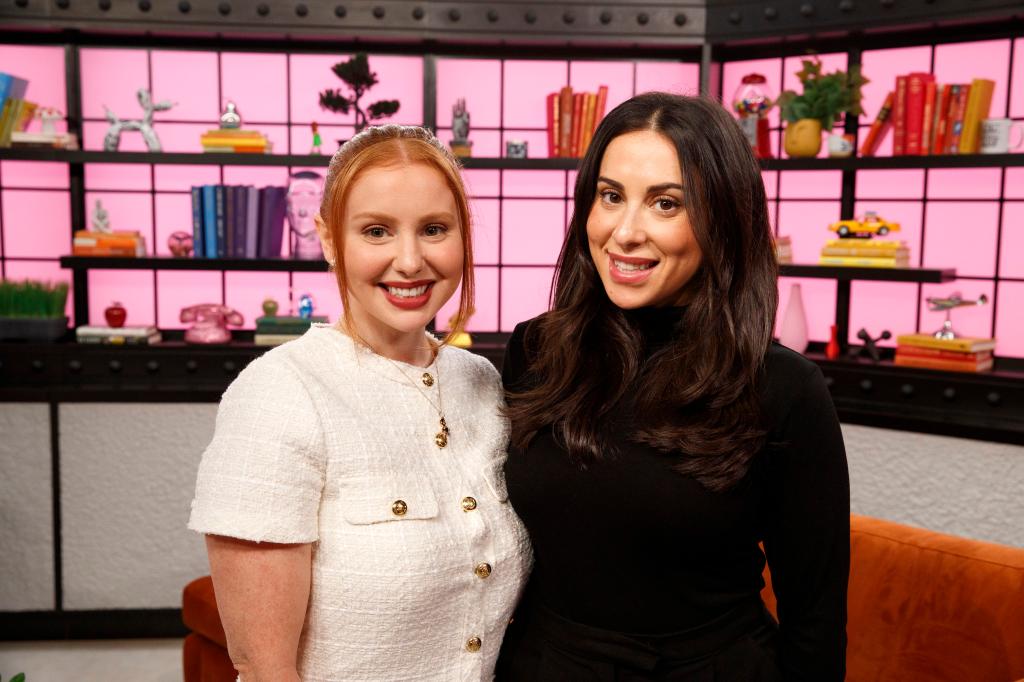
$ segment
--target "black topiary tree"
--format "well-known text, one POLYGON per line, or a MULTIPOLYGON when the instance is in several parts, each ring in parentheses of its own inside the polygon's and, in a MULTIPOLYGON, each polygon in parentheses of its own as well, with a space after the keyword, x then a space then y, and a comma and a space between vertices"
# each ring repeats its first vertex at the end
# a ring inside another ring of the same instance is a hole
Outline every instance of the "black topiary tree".
POLYGON ((349 60, 335 64, 331 70, 351 89, 351 96, 347 96, 339 89, 330 89, 319 93, 319 101, 321 108, 337 113, 347 114, 351 108, 355 113, 355 131, 360 133, 371 121, 392 116, 399 110, 400 104, 397 100, 382 100, 371 104, 364 112, 359 103, 360 98, 373 86, 378 83, 377 75, 369 69, 367 53, 358 53, 349 60))

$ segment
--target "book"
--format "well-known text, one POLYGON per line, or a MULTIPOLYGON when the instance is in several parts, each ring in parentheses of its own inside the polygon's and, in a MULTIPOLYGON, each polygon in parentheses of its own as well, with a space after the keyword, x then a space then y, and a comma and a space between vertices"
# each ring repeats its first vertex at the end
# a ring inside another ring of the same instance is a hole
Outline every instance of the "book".
POLYGON ((946 140, 948 132, 948 119, 951 85, 947 84, 942 86, 941 93, 937 98, 936 111, 935 113, 936 117, 934 136, 931 153, 935 155, 944 154, 946 149, 946 140))
POLYGON ((895 156, 905 155, 906 113, 907 91, 907 76, 898 76, 896 82, 893 110, 892 112, 893 124, 893 142, 892 155, 895 156))
POLYGON ((559 96, 559 140, 558 145, 560 157, 567 157, 571 156, 571 151, 570 146, 572 130, 573 98, 572 87, 566 86, 561 89, 559 96))
POLYGON ((898 351, 905 355, 910 356, 927 357, 939 359, 962 361, 977 361, 992 357, 992 350, 988 350, 973 352, 956 351, 907 345, 897 346, 898 351))
POLYGON ((277 258, 281 256, 285 213, 286 209, 286 196, 287 188, 283 187, 268 186, 260 189, 259 249, 261 258, 277 258))
POLYGON ((934 130, 937 86, 933 78, 925 83, 921 141, 919 149, 919 155, 930 155, 932 147, 934 130))
POLYGON ((201 258, 205 257, 203 241, 203 221, 202 190, 202 186, 191 186, 192 213, 193 258, 201 258))
POLYGON ((875 155, 880 144, 886 134, 892 126, 891 114, 895 93, 891 90, 887 95, 872 124, 862 144, 860 152, 861 156, 865 156, 870 157, 875 155))
POLYGON ((928 334, 915 333, 898 335, 896 340, 898 345, 904 345, 955 351, 976 352, 995 349, 995 339, 989 338, 961 337, 953 339, 940 339, 928 334))
POLYGON ((825 242, 825 246, 830 247, 842 247, 862 249, 866 250, 869 249, 892 250, 909 248, 905 241, 890 241, 879 239, 855 239, 847 238, 845 239, 830 239, 825 242))
POLYGON ((143 257, 147 255, 146 251, 145 240, 138 232, 124 231, 109 233, 92 232, 85 230, 79 230, 74 233, 72 243, 72 255, 98 257, 102 256, 123 257, 143 257))
POLYGON ((972 80, 962 129, 959 154, 978 153, 980 145, 980 132, 981 122, 989 116, 995 83, 988 79, 977 78, 972 80))
POLYGON ((16 130, 11 133, 11 148, 51 148, 69 150, 78 150, 78 139, 76 133, 55 133, 29 132, 16 130))
POLYGON ((244 257, 254 259, 258 257, 258 235, 259 213, 259 194, 257 189, 253 186, 246 186, 245 190, 246 200, 246 216, 244 257))
POLYGON ((546 102, 547 135, 548 151, 548 158, 554 158, 559 156, 558 150, 559 128, 559 115, 558 106, 559 98, 557 93, 551 93, 547 95, 546 102))
POLYGON ((162 338, 161 334, 157 328, 153 326, 119 327, 95 326, 84 325, 76 329, 76 340, 80 343, 121 345, 144 345, 161 342, 162 338))
POLYGON ((225 211, 225 186, 221 185, 214 185, 214 195, 215 239, 216 249, 214 258, 224 258, 227 254, 225 211))
POLYGON ((27 91, 28 81, 8 73, 0 72, 0 106, 2 106, 7 99, 23 99, 27 91))
POLYGON ((234 193, 233 228, 233 238, 232 242, 233 248, 231 256, 235 258, 245 258, 247 214, 246 213, 248 204, 245 186, 236 186, 234 193))
POLYGON ((949 129, 949 147, 948 151, 951 155, 960 153, 960 141, 962 134, 964 118, 967 104, 970 92, 970 85, 965 84, 957 86, 956 97, 951 100, 951 107, 949 129))
POLYGON ((607 103, 608 87, 603 85, 598 88, 596 103, 596 109, 594 125, 595 132, 597 127, 603 119, 607 103))
POLYGON ((931 74, 918 72, 907 75, 905 111, 905 123, 904 154, 909 155, 920 155, 922 144, 925 87, 929 80, 935 80, 931 74))
POLYGON ((580 157, 579 147, 582 128, 582 117, 583 105, 585 97, 584 93, 576 92, 573 96, 572 131, 570 141, 570 157, 580 157))
POLYGON ((908 355, 897 349, 894 360, 895 366, 911 367, 962 372, 983 372, 991 369, 994 361, 990 355, 987 359, 975 360, 955 360, 924 357, 908 355))
POLYGON ((276 346, 300 338, 302 334, 282 334, 256 333, 254 336, 254 344, 264 346, 276 346))
POLYGON ((224 226, 223 237, 223 253, 219 254, 221 257, 230 258, 234 256, 234 243, 235 235, 234 230, 235 214, 235 198, 236 188, 233 186, 223 186, 223 222, 224 226))
POLYGON ((596 104, 596 93, 585 93, 583 111, 581 136, 579 152, 579 156, 583 156, 586 152, 593 134, 594 119, 596 104))
POLYGON ((202 185, 203 226, 204 236, 203 241, 205 258, 217 258, 216 209, 216 194, 214 185, 202 185))
POLYGON ((822 256, 845 256, 868 257, 876 257, 898 259, 902 258, 909 260, 909 249, 907 248, 889 250, 877 249, 866 249, 855 247, 831 247, 827 246, 822 248, 821 253, 822 256))
POLYGON ((819 258, 819 265, 885 268, 896 268, 909 267, 909 258, 905 257, 898 258, 882 257, 840 256, 835 256, 821 255, 819 258))
POLYGON ((304 318, 296 316, 261 316, 255 320, 256 330, 259 333, 286 333, 291 334, 295 333, 302 334, 311 327, 313 323, 326 323, 329 319, 324 316, 313 316, 308 318, 304 318))

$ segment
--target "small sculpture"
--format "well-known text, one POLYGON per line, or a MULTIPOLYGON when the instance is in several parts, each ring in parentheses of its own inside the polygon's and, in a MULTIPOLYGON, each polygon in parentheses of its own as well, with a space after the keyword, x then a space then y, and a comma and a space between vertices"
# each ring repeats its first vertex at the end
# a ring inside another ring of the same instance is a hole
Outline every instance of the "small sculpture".
POLYGON ((104 316, 108 326, 114 328, 119 328, 124 326, 127 314, 126 310, 120 302, 114 302, 104 310, 104 316))
POLYGON ((63 113, 54 107, 40 107, 36 112, 35 116, 40 119, 41 125, 41 134, 55 136, 59 134, 56 129, 55 123, 64 119, 63 113))
POLYGON ((892 337, 890 330, 883 330, 880 336, 873 338, 865 328, 861 328, 857 334, 857 338, 863 341, 863 345, 859 349, 851 348, 850 353, 851 357, 857 357, 861 355, 867 355, 876 365, 880 360, 880 356, 877 342, 881 340, 886 340, 892 337))
POLYGON ((91 221, 91 227, 93 232, 110 234, 112 231, 107 210, 103 208, 101 200, 96 199, 91 221))
POLYGON ((524 159, 528 157, 528 141, 524 140, 506 140, 506 158, 524 159))
POLYGON ((262 303, 262 309, 265 317, 275 317, 279 309, 279 305, 277 301, 271 297, 267 296, 262 303))
POLYGON ((321 202, 323 179, 321 175, 312 171, 300 171, 292 175, 287 192, 287 217, 292 237, 292 253, 296 259, 317 260, 323 257, 322 250, 314 219, 321 202))
POLYGON ((322 154, 321 146, 322 144, 322 138, 319 132, 318 122, 311 122, 312 138, 312 146, 310 154, 322 154))
POLYGON ((945 311, 946 317, 942 327, 933 334, 934 338, 948 340, 960 337, 951 326, 951 309, 967 306, 984 305, 988 303, 987 297, 983 293, 975 300, 964 300, 959 292, 954 292, 948 298, 934 297, 927 297, 926 300, 929 304, 929 311, 945 311))
POLYGON ((470 130, 470 115, 466 108, 465 99, 460 97, 452 107, 452 128, 453 138, 450 144, 451 151, 457 156, 466 157, 471 156, 472 143, 468 138, 470 130))
POLYGON ((153 116, 155 111, 163 111, 171 109, 176 103, 165 101, 153 104, 149 91, 141 87, 137 92, 137 98, 144 111, 144 115, 142 119, 121 120, 105 106, 106 116, 111 125, 104 138, 104 151, 117 151, 119 144, 121 133, 126 130, 140 130, 150 152, 162 152, 161 144, 153 128, 153 116))
POLYGON ((229 307, 217 304, 201 304, 182 309, 180 316, 180 322, 194 322, 193 326, 185 332, 184 338, 187 343, 208 344, 226 343, 231 341, 231 333, 227 328, 228 324, 236 326, 244 324, 244 319, 242 315, 229 307))
POLYGON ((229 100, 226 104, 225 109, 220 118, 220 129, 241 129, 241 119, 234 102, 229 100))
POLYGON ((298 312, 300 317, 304 319, 308 319, 312 318, 314 307, 314 302, 312 296, 309 294, 303 294, 299 300, 298 312))
POLYGON ((382 100, 375 102, 364 109, 360 102, 361 97, 371 88, 378 83, 377 74, 370 70, 367 53, 361 51, 347 61, 335 64, 331 67, 334 74, 344 82, 349 92, 348 96, 339 89, 328 89, 319 93, 319 103, 321 108, 336 113, 348 114, 351 109, 355 116, 355 133, 361 132, 372 121, 389 117, 398 112, 401 104, 396 100, 382 100))
POLYGON ((167 243, 169 249, 174 257, 185 258, 191 256, 194 247, 192 235, 184 231, 175 231, 169 237, 167 243))

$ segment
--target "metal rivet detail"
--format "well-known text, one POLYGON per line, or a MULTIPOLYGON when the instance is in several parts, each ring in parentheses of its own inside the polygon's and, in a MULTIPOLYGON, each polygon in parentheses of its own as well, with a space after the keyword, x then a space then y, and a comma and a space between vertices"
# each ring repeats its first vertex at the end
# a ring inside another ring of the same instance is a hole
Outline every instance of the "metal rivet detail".
POLYGON ((373 16, 378 19, 383 19, 386 13, 385 8, 381 6, 375 6, 372 11, 373 16))
POLYGON ((112 5, 111 0, 100 0, 98 4, 99 8, 103 11, 107 11, 111 9, 112 5))
POLYGON ((942 397, 947 401, 952 401, 956 399, 957 393, 956 389, 952 387, 948 387, 943 390, 942 397))
POLYGON ((229 360, 224 362, 222 366, 223 366, 223 370, 227 373, 233 373, 237 371, 237 366, 235 362, 229 360))
POLYGON ((851 0, 841 0, 838 6, 840 10, 845 13, 852 12, 855 8, 855 3, 851 0))
POLYGON ((347 14, 347 9, 341 5, 337 5, 334 9, 334 13, 337 18, 344 18, 347 14))
POLYGON ((995 391, 992 391, 987 394, 986 398, 989 404, 993 406, 998 406, 1001 402, 1001 394, 995 391))
POLYGON ((497 11, 493 9, 489 10, 486 15, 489 22, 493 23, 499 21, 499 15, 497 11))
POLYGON ((68 9, 70 5, 70 0, 57 0, 56 3, 57 7, 61 9, 68 9))
POLYGON ((73 373, 77 373, 81 371, 83 367, 82 363, 77 360, 72 360, 68 362, 68 367, 69 371, 73 373))
POLYGON ((894 6, 895 4, 895 0, 880 0, 880 3, 882 7, 886 8, 890 8, 894 6))
POLYGON ((770 6, 763 9, 764 17, 768 20, 775 20, 778 16, 778 10, 774 7, 770 6))
POLYGON ((532 24, 537 21, 537 17, 536 13, 531 10, 525 13, 524 18, 527 23, 532 24))
POLYGON ((805 3, 800 6, 800 14, 805 17, 812 17, 815 13, 815 9, 813 5, 809 3, 805 3))
POLYGON ((860 389, 865 392, 870 392, 873 388, 873 382, 869 379, 864 379, 859 382, 860 389))
POLYGON ((186 0, 181 0, 178 4, 178 8, 179 12, 184 13, 189 13, 191 9, 191 4, 186 0))
POLYGON ((636 20, 639 25, 645 25, 649 22, 650 18, 648 14, 642 12, 637 15, 636 20))
POLYGON ((834 387, 835 382, 834 378, 830 376, 826 376, 824 379, 826 387, 830 389, 830 390, 834 387))
POLYGON ((270 13, 270 9, 268 5, 264 3, 262 3, 257 6, 257 13, 261 16, 266 16, 270 13))
POLYGON ((309 11, 307 5, 300 3, 295 8, 295 12, 297 16, 303 17, 307 16, 309 11))
POLYGON ((45 364, 40 360, 34 360, 31 364, 31 369, 35 372, 41 372, 45 369, 45 364))
POLYGON ((138 7, 140 11, 145 12, 149 12, 152 7, 150 0, 140 0, 138 3, 138 7))
POLYGON ((146 365, 146 369, 148 373, 153 374, 159 372, 160 368, 160 363, 155 360, 149 360, 146 365))
POLYGON ((185 366, 187 372, 191 373, 195 373, 198 369, 198 365, 197 361, 193 360, 187 361, 185 366))
POLYGON ((682 27, 687 23, 688 19, 686 13, 679 13, 675 15, 674 21, 677 26, 682 27))
POLYGON ((567 11, 562 15, 562 19, 565 24, 571 24, 575 22, 576 18, 575 14, 571 11, 567 11))
POLYGON ((610 11, 605 11, 601 13, 599 18, 600 22, 605 25, 611 23, 613 16, 610 11))
POLYGON ((222 16, 226 16, 230 14, 232 9, 230 3, 226 2, 220 2, 217 7, 218 13, 222 15, 222 16))
POLYGON ((735 11, 730 12, 728 16, 728 21, 733 24, 739 24, 742 20, 742 16, 739 11, 735 11))
POLYGON ((108 363, 108 367, 111 373, 119 373, 123 369, 123 365, 121 361, 117 360, 112 360, 108 363))
POLYGON ((457 22, 461 20, 461 12, 457 9, 452 8, 448 13, 449 20, 453 22, 457 22))
POLYGON ((20 8, 26 8, 28 5, 28 0, 15 0, 15 4, 20 8))
POLYGON ((901 394, 905 397, 913 397, 915 390, 914 385, 907 383, 901 385, 901 394))
POLYGON ((421 7, 417 7, 412 10, 412 15, 415 20, 422 20, 425 16, 425 10, 421 7))

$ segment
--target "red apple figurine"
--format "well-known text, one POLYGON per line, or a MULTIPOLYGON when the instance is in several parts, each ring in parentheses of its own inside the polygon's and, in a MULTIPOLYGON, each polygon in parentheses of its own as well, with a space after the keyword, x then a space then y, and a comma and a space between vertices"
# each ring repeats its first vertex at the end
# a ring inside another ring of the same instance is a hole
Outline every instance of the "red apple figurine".
POLYGON ((111 306, 107 307, 104 312, 105 318, 109 327, 118 328, 123 326, 126 320, 126 310, 120 302, 114 302, 111 306))

